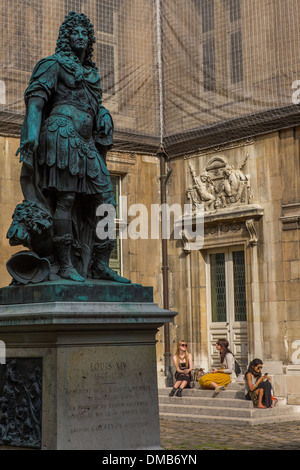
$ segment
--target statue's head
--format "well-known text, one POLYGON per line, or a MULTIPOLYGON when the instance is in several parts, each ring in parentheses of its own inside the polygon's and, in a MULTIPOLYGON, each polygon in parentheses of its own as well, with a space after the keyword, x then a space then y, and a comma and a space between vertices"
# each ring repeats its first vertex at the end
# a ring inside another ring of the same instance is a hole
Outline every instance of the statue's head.
POLYGON ((93 26, 87 16, 83 13, 79 14, 73 11, 71 11, 66 17, 60 28, 55 51, 57 53, 62 53, 66 55, 70 55, 74 52, 72 49, 72 41, 71 37, 73 30, 79 26, 84 28, 87 32, 87 40, 88 38, 83 65, 95 67, 95 64, 92 59, 93 49, 93 45, 96 41, 93 26))
POLYGON ((234 168, 232 165, 228 164, 227 163, 224 170, 224 174, 227 176, 231 176, 230 175, 232 172, 234 168))
POLYGON ((209 173, 205 170, 204 170, 200 173, 200 177, 201 181, 205 182, 209 180, 210 178, 210 177, 209 173))

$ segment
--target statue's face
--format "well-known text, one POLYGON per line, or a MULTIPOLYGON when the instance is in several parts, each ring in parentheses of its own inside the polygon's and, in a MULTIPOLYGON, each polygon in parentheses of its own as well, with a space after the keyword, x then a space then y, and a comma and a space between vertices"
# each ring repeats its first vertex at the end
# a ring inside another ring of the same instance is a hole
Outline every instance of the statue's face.
POLYGON ((72 32, 70 36, 70 45, 75 54, 77 53, 81 53, 85 51, 88 45, 88 32, 86 28, 82 26, 76 26, 72 31, 72 32))

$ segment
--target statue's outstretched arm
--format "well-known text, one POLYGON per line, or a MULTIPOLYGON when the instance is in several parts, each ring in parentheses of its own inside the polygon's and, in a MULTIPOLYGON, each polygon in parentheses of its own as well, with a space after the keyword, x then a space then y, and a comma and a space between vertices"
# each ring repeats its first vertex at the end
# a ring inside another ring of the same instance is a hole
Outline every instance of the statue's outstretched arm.
POLYGON ((22 141, 20 146, 16 153, 16 155, 20 154, 20 161, 24 161, 26 163, 30 166, 32 166, 32 157, 34 153, 37 149, 39 144, 39 137, 41 125, 43 108, 44 106, 44 99, 37 97, 33 97, 29 99, 28 105, 27 124, 27 134, 26 139, 22 141))

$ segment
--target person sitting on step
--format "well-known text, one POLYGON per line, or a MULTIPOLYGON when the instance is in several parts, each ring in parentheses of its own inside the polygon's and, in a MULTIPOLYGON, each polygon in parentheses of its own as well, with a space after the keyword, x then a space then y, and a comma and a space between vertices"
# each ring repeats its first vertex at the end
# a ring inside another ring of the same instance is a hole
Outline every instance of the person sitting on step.
POLYGON ((219 369, 214 369, 209 373, 204 375, 199 379, 199 383, 201 388, 215 390, 215 395, 217 395, 221 390, 225 390, 228 384, 231 383, 231 375, 234 374, 234 357, 232 353, 229 349, 229 342, 225 339, 219 339, 216 344, 216 348, 220 353, 220 359, 221 365, 219 369))
POLYGON ((173 357, 173 362, 176 369, 175 376, 176 381, 169 395, 171 397, 175 395, 182 398, 182 391, 185 387, 190 386, 191 377, 191 373, 193 366, 192 355, 188 352, 187 347, 187 343, 184 341, 179 341, 177 347, 176 353, 173 357))
POLYGON ((272 400, 271 391, 272 387, 270 382, 270 378, 267 373, 262 375, 261 371, 263 364, 262 359, 255 359, 251 361, 245 374, 245 387, 246 393, 245 398, 248 400, 252 400, 254 406, 263 409, 272 406, 272 400))

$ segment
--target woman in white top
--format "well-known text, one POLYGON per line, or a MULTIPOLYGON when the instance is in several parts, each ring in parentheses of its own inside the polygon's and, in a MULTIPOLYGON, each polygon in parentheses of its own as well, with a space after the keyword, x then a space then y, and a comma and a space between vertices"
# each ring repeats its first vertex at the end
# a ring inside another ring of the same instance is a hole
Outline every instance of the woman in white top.
POLYGON ((200 386, 204 389, 211 389, 215 390, 216 395, 221 390, 225 390, 226 386, 231 382, 231 375, 235 374, 234 369, 234 357, 232 353, 229 349, 229 342, 225 339, 219 339, 216 344, 216 348, 220 353, 220 357, 221 367, 218 369, 213 369, 212 372, 204 375, 199 379, 200 386))

